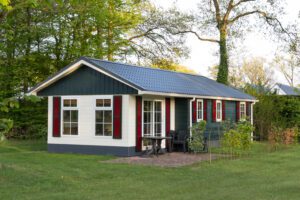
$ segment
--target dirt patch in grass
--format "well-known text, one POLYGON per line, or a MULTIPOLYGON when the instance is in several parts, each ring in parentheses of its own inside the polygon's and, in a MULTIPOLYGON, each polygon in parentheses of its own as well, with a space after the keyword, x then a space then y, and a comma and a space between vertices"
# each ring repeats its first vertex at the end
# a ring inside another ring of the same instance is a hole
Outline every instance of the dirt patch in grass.
POLYGON ((118 158, 111 160, 106 161, 102 161, 102 162, 111 163, 124 163, 131 164, 148 165, 152 166, 171 167, 179 167, 189 165, 203 161, 207 161, 211 159, 213 160, 222 157, 222 155, 215 154, 211 154, 211 157, 208 153, 198 154, 194 154, 184 153, 175 152, 171 153, 167 153, 162 155, 156 156, 145 157, 143 156, 138 156, 122 158, 118 158))

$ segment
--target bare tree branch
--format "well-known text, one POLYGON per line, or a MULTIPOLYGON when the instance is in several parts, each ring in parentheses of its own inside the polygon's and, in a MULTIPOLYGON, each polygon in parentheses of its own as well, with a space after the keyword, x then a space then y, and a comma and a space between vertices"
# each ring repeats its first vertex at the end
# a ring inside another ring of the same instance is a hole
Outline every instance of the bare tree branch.
POLYGON ((294 34, 289 32, 284 28, 282 24, 277 18, 270 16, 265 12, 260 10, 255 10, 247 12, 246 12, 236 16, 227 22, 230 24, 231 24, 240 19, 241 18, 254 14, 257 14, 265 18, 266 22, 271 26, 273 26, 275 25, 271 23, 273 22, 277 23, 282 32, 285 33, 291 38, 291 35, 295 35, 294 34))
POLYGON ((221 23, 221 17, 220 8, 218 0, 213 0, 214 5, 216 13, 215 12, 217 23, 218 23, 218 27, 220 27, 221 23))
POLYGON ((201 37, 197 32, 190 30, 186 30, 188 31, 180 31, 173 34, 177 35, 175 34, 180 34, 191 33, 195 35, 199 40, 204 41, 210 42, 219 43, 219 40, 215 39, 205 38, 201 37))

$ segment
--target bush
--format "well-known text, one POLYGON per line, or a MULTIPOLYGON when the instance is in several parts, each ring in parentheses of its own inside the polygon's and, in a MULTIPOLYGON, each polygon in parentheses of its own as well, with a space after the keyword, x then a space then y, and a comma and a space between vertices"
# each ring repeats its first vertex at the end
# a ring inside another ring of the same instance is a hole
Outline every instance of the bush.
POLYGON ((293 144, 298 142, 298 128, 286 128, 286 129, 276 126, 273 125, 269 131, 268 138, 268 140, 272 150, 276 150, 278 149, 280 145, 288 145, 293 144))
POLYGON ((221 144, 224 149, 232 155, 242 150, 249 150, 251 146, 251 134, 254 129, 254 127, 247 121, 242 121, 244 122, 239 122, 237 125, 232 128, 226 131, 225 132, 222 139, 221 140, 221 144))
POLYGON ((192 134, 192 138, 189 141, 189 149, 192 151, 196 153, 202 152, 204 147, 204 133, 206 126, 206 121, 201 121, 197 123, 194 123, 191 129, 192 134))
POLYGON ((32 100, 32 98, 26 98, 18 100, 19 107, 12 108, 8 113, 2 113, 0 117, 7 118, 13 120, 13 126, 10 131, 9 131, 4 134, 6 138, 11 139, 9 138, 20 139, 41 139, 47 137, 47 99, 32 100))
MULTIPOLYGON (((272 95, 259 95, 258 98, 259 102, 255 104, 254 109, 254 115, 255 135, 261 139, 259 140, 269 140, 268 134, 274 131, 274 125, 278 128, 285 129, 291 128, 300 127, 300 99, 296 97, 292 97, 272 95)), ((274 135, 269 136, 274 138, 274 135)))

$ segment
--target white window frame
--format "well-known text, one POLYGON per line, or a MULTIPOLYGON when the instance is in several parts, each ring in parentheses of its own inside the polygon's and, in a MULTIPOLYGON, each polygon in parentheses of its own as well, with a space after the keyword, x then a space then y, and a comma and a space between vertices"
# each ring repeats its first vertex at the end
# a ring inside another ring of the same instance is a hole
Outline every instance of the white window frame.
POLYGON ((113 122, 113 96, 96 96, 94 99, 94 136, 98 138, 98 137, 101 138, 101 137, 106 138, 113 138, 113 129, 114 131, 113 122), (112 135, 110 136, 100 135, 96 135, 96 111, 106 111, 104 110, 108 111, 112 111, 112 135), (98 100, 96 99, 110 99, 111 103, 111 106, 109 107, 97 107, 96 101, 98 100))
POLYGON ((203 99, 197 99, 196 104, 196 110, 197 122, 199 122, 203 120, 204 118, 203 119, 204 114, 204 110, 203 99), (201 102, 201 107, 202 113, 200 117, 200 119, 198 114, 199 110, 199 104, 197 103, 201 102))
POLYGON ((216 120, 217 122, 221 122, 222 120, 222 101, 220 100, 216 100, 216 120), (220 118, 218 118, 218 104, 220 104, 220 112, 219 110, 220 114, 220 118))
POLYGON ((80 119, 79 116, 80 111, 79 106, 79 98, 74 96, 67 96, 65 97, 61 97, 61 109, 60 118, 61 116, 60 123, 61 121, 60 128, 61 136, 64 137, 78 137, 80 135, 79 130, 80 130, 79 127, 80 126, 79 119, 80 119), (71 135, 71 134, 69 135, 63 134, 64 123, 63 114, 65 110, 77 110, 78 112, 78 120, 77 125, 78 130, 77 135, 71 135), (64 107, 64 100, 72 100, 75 99, 77 103, 76 107, 64 107))
MULTIPOLYGON (((156 99, 146 98, 148 99, 143 99, 142 106, 142 137, 144 137, 144 102, 147 101, 157 102, 161 102, 161 118, 162 116, 161 125, 161 136, 164 137, 165 135, 165 110, 164 101, 160 99, 156 99)), ((152 127, 154 131, 155 126, 154 119, 155 121, 155 117, 154 115, 152 117, 153 123, 152 127)), ((155 113, 154 110, 155 109, 153 105, 153 113, 155 113)))
POLYGON ((240 114, 239 112, 240 116, 240 121, 245 121, 247 116, 247 115, 246 111, 247 113, 246 109, 247 110, 246 106, 246 102, 240 102, 240 106, 239 110, 240 114), (242 111, 242 104, 244 107, 244 111, 242 111), (244 116, 242 116, 242 112, 244 112, 244 116))

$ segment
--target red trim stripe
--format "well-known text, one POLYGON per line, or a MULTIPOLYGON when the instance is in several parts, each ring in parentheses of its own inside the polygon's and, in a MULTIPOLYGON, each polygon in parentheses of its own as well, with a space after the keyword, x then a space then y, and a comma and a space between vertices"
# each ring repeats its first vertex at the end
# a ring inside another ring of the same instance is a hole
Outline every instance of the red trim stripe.
POLYGON ((113 99, 113 138, 116 139, 121 139, 122 137, 122 96, 114 96, 113 99))
POLYGON ((205 115, 203 117, 206 122, 207 120, 207 101, 205 98, 203 101, 204 105, 203 106, 204 111, 203 115, 205 115))
POLYGON ((197 100, 196 100, 192 102, 192 122, 195 123, 196 123, 197 119, 197 100))
POLYGON ((61 98, 59 97, 53 97, 53 137, 60 137, 60 127, 61 105, 61 98))
POLYGON ((136 152, 141 152, 142 150, 142 97, 138 96, 136 98, 136 152))
POLYGON ((216 122, 216 100, 212 100, 212 121, 215 122, 216 122))
POLYGON ((224 100, 222 100, 222 120, 225 121, 226 119, 226 101, 224 100))

